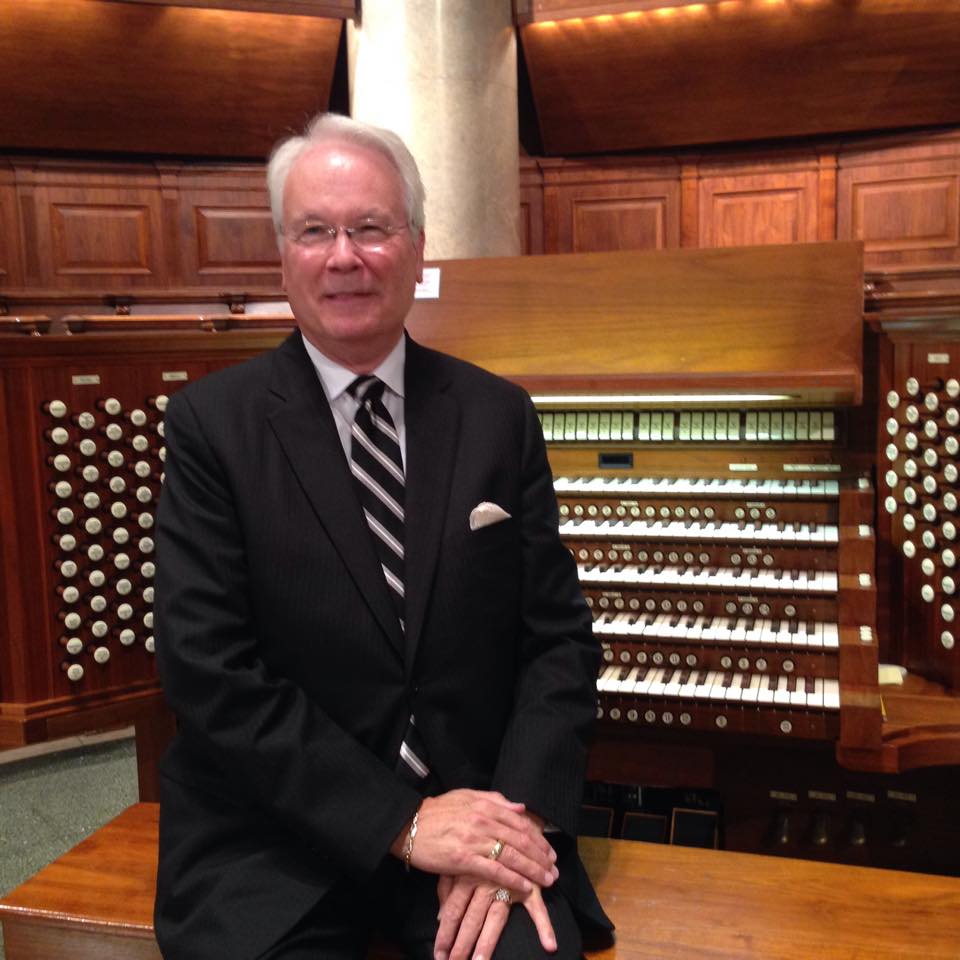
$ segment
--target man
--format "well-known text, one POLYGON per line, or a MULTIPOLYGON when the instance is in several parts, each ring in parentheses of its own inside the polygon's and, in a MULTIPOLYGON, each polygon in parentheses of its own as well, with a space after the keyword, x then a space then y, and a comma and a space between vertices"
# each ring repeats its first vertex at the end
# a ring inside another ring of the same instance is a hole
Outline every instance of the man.
POLYGON ((274 352, 198 381, 172 398, 165 417, 169 453, 158 531, 158 660, 166 694, 180 729, 163 763, 156 931, 169 958, 363 958, 370 930, 380 928, 412 957, 578 957, 581 923, 607 924, 575 852, 574 836, 588 729, 594 713, 597 653, 572 560, 559 542, 552 484, 535 412, 523 391, 476 368, 418 346, 402 330, 424 262, 423 189, 413 159, 397 137, 329 114, 275 150, 267 172, 286 288, 299 330, 274 352))

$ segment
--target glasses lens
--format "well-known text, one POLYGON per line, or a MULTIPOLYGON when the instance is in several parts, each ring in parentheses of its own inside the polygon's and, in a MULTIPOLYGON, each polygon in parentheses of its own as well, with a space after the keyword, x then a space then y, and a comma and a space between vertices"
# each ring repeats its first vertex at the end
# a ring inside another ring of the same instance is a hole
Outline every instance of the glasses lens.
POLYGON ((299 244, 306 246, 326 245, 332 241, 331 228, 323 223, 311 221, 302 221, 293 225, 291 233, 292 239, 299 244))
POLYGON ((365 249, 370 249, 382 246, 389 238, 392 232, 384 225, 372 222, 366 222, 347 229, 348 234, 356 245, 365 249))

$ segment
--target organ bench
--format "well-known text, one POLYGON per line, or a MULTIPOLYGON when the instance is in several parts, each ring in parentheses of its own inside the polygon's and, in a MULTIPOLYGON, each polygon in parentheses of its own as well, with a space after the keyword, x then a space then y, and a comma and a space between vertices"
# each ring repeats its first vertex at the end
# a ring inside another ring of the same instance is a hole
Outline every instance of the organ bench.
MULTIPOLYGON (((581 854, 602 902, 617 928, 617 944, 587 953, 588 960, 747 960, 835 960, 868 956, 873 960, 894 960, 922 952, 926 960, 956 960, 960 933, 960 879, 710 850, 612 840, 580 839, 581 854)), ((69 955, 73 960, 160 960, 151 925, 156 865, 158 805, 139 802, 0 901, 7 960, 48 960, 69 955)), ((379 953, 375 960, 391 960, 396 955, 379 953)))

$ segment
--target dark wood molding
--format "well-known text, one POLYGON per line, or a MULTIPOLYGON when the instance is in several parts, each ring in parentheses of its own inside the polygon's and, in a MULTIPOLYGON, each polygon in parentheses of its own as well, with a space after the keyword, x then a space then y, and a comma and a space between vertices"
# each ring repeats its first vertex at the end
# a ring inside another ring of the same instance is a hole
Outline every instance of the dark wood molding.
POLYGON ((339 19, 357 19, 357 0, 108 0, 108 2, 136 3, 169 6, 177 6, 250 12, 319 17, 339 19))

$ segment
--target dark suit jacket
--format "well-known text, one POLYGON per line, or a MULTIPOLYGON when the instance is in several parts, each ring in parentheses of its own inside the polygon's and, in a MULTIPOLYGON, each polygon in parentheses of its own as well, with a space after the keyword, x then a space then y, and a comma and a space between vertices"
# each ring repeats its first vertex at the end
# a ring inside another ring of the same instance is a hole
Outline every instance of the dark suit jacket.
MULTIPOLYGON (((165 692, 180 729, 163 763, 156 931, 168 957, 255 957, 287 931, 338 878, 369 879, 420 800, 393 772, 402 736, 412 710, 426 743, 430 766, 445 788, 499 789, 575 837, 588 730, 594 715, 598 653, 572 559, 559 541, 556 506, 542 436, 532 405, 522 390, 479 369, 408 342, 406 365, 406 636, 401 634, 328 404, 298 332, 275 351, 197 381, 173 397, 166 412, 167 472, 158 518, 157 656, 165 692), (513 518, 472 533, 469 514, 480 501, 495 501, 513 518)), ((560 861, 563 888, 582 917, 605 921, 573 848, 560 861)))

